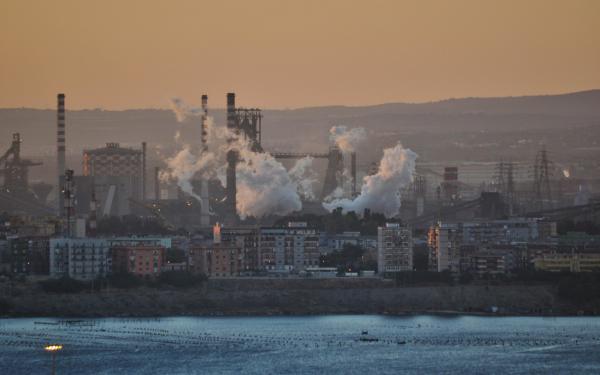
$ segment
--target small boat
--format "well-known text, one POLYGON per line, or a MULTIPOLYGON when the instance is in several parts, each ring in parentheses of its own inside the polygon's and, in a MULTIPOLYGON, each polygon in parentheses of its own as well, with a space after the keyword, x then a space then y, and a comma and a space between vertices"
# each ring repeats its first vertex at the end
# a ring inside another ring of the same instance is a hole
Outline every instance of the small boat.
POLYGON ((359 337, 358 341, 367 342, 375 342, 379 341, 379 339, 373 336, 369 335, 368 331, 364 330, 363 330, 360 337, 359 337))
POLYGON ((405 345, 406 343, 406 341, 404 340, 398 340, 397 343, 399 345, 405 345))

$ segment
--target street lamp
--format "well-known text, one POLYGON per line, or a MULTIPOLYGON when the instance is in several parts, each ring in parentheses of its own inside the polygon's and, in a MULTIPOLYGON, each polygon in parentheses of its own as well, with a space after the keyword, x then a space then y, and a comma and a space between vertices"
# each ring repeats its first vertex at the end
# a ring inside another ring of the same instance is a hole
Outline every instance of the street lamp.
POLYGON ((50 353, 51 353, 52 359, 52 370, 51 375, 55 375, 55 363, 56 359, 55 358, 58 351, 62 350, 63 346, 58 344, 52 344, 44 346, 44 350, 50 353))

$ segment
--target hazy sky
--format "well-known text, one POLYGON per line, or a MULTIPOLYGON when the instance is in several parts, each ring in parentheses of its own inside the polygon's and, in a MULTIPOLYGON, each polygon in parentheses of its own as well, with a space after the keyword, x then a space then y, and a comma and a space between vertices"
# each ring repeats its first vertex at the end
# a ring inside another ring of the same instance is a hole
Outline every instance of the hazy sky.
POLYGON ((196 105, 202 93, 208 93, 211 106, 224 107, 226 91, 236 91, 239 105, 278 108, 336 104, 355 105, 402 101, 416 102, 467 96, 496 96, 567 92, 600 87, 600 1, 505 0, 439 1, 318 0, 202 1, 185 0, 127 1, 0 0, 0 107, 55 107, 56 92, 66 92, 68 108, 109 108, 168 107, 168 99, 176 95, 196 105))

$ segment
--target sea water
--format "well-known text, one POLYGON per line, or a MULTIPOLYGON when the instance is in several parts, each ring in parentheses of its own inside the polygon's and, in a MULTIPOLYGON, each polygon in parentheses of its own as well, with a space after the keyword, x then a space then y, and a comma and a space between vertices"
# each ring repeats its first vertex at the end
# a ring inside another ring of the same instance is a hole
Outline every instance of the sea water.
POLYGON ((328 315, 319 316, 217 317, 170 317, 135 319, 108 318, 98 319, 22 318, 0 320, 0 374, 43 374, 51 372, 51 355, 43 350, 44 346, 51 343, 62 344, 64 349, 56 354, 56 374, 393 374, 600 374, 600 317, 515 317, 328 315))

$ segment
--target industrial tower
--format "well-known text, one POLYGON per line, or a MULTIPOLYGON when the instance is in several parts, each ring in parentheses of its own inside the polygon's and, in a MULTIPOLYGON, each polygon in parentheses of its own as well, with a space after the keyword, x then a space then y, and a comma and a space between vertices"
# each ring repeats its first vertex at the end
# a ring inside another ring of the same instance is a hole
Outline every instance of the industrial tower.
POLYGON ((499 192, 503 195, 505 203, 507 204, 510 216, 514 213, 516 202, 515 184, 514 177, 514 163, 501 161, 496 168, 497 190, 499 192))
POLYGON ((544 145, 541 150, 536 155, 534 166, 534 184, 533 188, 536 207, 539 210, 549 209, 553 208, 553 204, 550 185, 550 179, 552 172, 551 167, 551 163, 548 158, 547 152, 544 145))
MULTIPOLYGON (((203 177, 201 181, 200 192, 201 204, 201 208, 200 225, 205 228, 210 226, 209 194, 208 189, 208 182, 207 178, 203 177)), ((208 130, 207 126, 208 110, 207 104, 208 100, 208 95, 202 95, 201 102, 202 108, 201 127, 202 125, 201 133, 202 153, 208 152, 208 130)))

